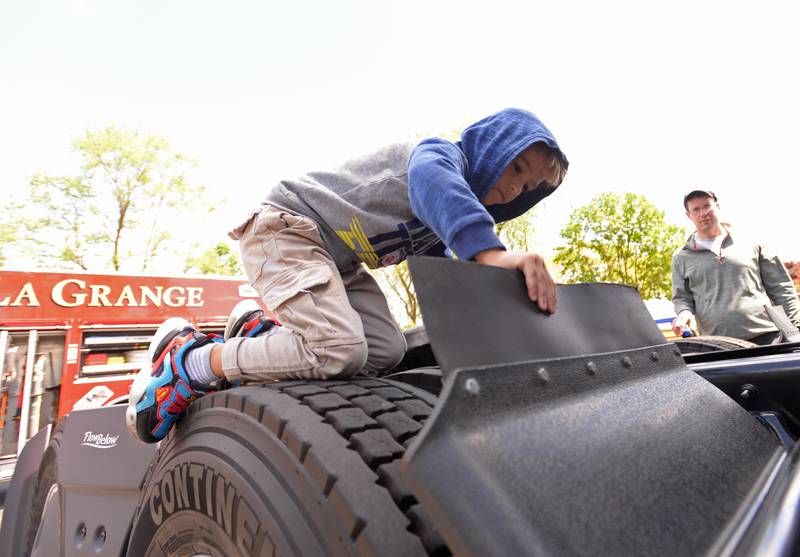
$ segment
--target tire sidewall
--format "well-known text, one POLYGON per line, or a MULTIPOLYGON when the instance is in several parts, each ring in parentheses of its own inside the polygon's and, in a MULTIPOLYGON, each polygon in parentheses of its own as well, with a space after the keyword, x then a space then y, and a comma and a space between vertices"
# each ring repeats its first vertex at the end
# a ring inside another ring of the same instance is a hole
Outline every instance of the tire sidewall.
POLYGON ((731 350, 756 347, 756 344, 748 341, 730 337, 707 335, 709 336, 700 336, 677 339, 674 342, 684 354, 696 352, 715 352, 725 350, 731 350))
MULTIPOLYGON (((195 542, 217 549, 220 556, 243 557, 278 554, 287 555, 324 555, 332 552, 325 542, 331 539, 320 530, 337 531, 336 525, 326 523, 326 513, 321 511, 326 502, 315 496, 314 483, 282 441, 247 416, 222 408, 210 408, 192 415, 168 439, 169 445, 162 449, 154 470, 144 488, 141 505, 132 527, 128 555, 135 557, 179 554, 195 542), (257 447, 249 442, 258 439, 257 447)), ((347 533, 339 530, 335 539, 343 539, 347 533)), ((335 550, 339 555, 347 552, 335 550)))

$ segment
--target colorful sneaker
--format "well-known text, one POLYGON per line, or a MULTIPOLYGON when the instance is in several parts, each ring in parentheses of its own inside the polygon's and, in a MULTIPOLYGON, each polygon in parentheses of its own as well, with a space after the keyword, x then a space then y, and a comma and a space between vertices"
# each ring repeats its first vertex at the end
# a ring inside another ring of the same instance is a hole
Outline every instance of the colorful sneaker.
POLYGON ((253 337, 262 335, 273 332, 279 324, 265 316, 264 312, 258 304, 252 299, 246 299, 237 303, 231 312, 223 337, 226 342, 229 338, 240 337, 253 337))
POLYGON ((200 333, 186 320, 179 318, 169 318, 159 327, 152 339, 148 352, 152 365, 143 367, 135 379, 131 387, 126 419, 128 429, 134 437, 145 443, 154 443, 164 438, 174 423, 180 419, 184 411, 192 401, 218 388, 201 384, 190 379, 184 367, 185 358, 189 351, 212 342, 221 343, 222 339, 217 335, 205 335, 200 333))

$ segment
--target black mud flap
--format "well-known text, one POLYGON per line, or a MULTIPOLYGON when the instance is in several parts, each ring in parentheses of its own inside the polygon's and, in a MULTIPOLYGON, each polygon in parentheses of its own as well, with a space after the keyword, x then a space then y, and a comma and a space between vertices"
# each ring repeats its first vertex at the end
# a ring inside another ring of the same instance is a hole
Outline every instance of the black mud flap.
POLYGON ((631 287, 608 284, 589 284, 558 286, 556 314, 544 314, 528 299, 522 273, 483 265, 433 258, 412 258, 410 266, 426 329, 435 355, 445 375, 458 368, 521 362, 530 360, 584 355, 630 349, 666 343, 665 338, 646 309, 637 291, 631 287))
POLYGON ((529 301, 519 272, 459 262, 418 257, 410 263, 428 334, 446 379, 436 411, 404 457, 404 476, 456 555, 687 555, 735 553, 776 475, 777 465, 791 461, 768 430, 717 388, 687 369, 676 347, 666 343, 635 290, 623 286, 603 284, 558 287, 558 312, 546 317, 529 301))

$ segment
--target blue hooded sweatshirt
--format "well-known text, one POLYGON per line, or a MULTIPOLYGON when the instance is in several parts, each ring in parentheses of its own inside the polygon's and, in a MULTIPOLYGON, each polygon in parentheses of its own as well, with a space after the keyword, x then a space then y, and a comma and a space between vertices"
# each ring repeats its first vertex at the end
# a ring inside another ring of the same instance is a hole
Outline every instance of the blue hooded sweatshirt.
POLYGON ((531 113, 520 109, 506 109, 477 122, 464 130, 458 143, 438 138, 426 139, 418 143, 394 144, 363 157, 349 161, 337 170, 311 173, 297 179, 281 181, 269 194, 265 203, 312 219, 317 223, 324 243, 340 270, 348 270, 363 262, 372 268, 395 264, 412 255, 444 255, 447 248, 462 259, 470 259, 485 249, 505 248, 494 232, 494 224, 518 217, 556 189, 557 184, 524 192, 507 204, 484 206, 481 202, 512 160, 533 143, 542 142, 561 153, 554 137, 539 119, 531 113))

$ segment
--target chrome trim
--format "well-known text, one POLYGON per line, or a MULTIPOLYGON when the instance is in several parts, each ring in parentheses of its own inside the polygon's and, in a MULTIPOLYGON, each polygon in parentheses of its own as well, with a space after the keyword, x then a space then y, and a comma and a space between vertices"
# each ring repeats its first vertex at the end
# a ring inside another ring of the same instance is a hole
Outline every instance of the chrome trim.
POLYGON ((695 371, 699 371, 712 370, 718 368, 728 369, 752 366, 757 363, 761 367, 766 367, 770 364, 790 363, 800 368, 800 354, 793 353, 781 354, 757 356, 745 358, 726 360, 718 360, 707 362, 690 363, 686 366, 695 371))
POLYGON ((28 337, 28 344, 26 358, 26 365, 25 374, 23 382, 23 395, 21 413, 19 425, 19 431, 17 449, 17 456, 21 453, 28 439, 28 435, 32 393, 34 371, 36 351, 38 340, 38 330, 30 330, 28 337))

